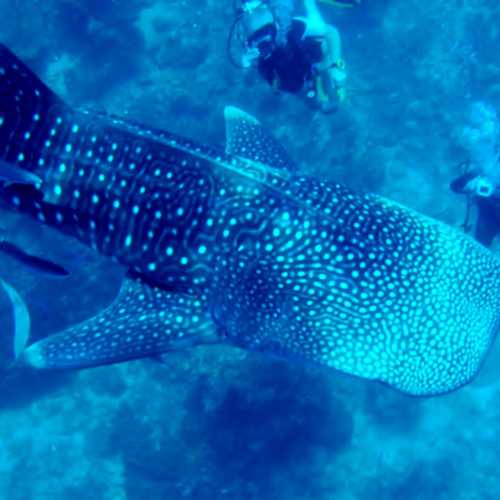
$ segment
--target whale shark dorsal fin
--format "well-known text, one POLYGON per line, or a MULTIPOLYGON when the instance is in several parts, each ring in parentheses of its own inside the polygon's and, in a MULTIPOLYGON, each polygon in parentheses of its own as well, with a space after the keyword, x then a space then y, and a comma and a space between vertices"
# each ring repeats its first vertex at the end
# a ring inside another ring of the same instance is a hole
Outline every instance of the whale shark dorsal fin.
POLYGON ((156 358, 165 353, 202 344, 212 344, 220 341, 207 306, 198 297, 163 290, 134 279, 126 278, 117 299, 109 307, 88 320, 42 340, 28 347, 20 358, 23 363, 34 368, 53 369, 81 368, 108 364, 142 358, 156 358))
POLYGON ((244 158, 282 170, 289 172, 293 172, 298 169, 283 147, 260 123, 257 119, 236 107, 229 106, 224 109, 224 113, 226 130, 226 153, 244 158))

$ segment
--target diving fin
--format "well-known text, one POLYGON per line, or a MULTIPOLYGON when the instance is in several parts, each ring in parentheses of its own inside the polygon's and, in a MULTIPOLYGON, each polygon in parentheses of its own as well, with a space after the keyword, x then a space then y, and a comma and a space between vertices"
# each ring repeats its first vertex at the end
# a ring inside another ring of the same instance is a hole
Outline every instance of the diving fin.
POLYGON ((350 8, 361 5, 361 0, 317 0, 321 3, 342 8, 350 8))

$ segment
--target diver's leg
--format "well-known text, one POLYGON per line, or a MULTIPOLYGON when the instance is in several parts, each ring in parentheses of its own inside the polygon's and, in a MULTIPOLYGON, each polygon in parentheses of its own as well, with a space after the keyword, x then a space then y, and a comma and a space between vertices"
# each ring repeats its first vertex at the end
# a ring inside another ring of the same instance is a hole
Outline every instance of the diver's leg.
POLYGON ((323 50, 324 57, 328 60, 330 66, 341 61, 342 57, 342 51, 341 40, 339 32, 335 27, 327 24, 325 25, 324 40, 325 40, 323 50))
POLYGON ((323 19, 317 5, 316 0, 304 0, 304 5, 306 12, 306 32, 303 36, 323 36, 325 31, 326 24, 323 19))
POLYGON ((317 83, 317 94, 322 109, 329 112, 337 109, 338 103, 344 99, 345 94, 344 85, 345 87, 346 74, 343 61, 341 57, 341 47, 340 36, 337 29, 330 25, 326 25, 323 43, 322 44, 322 60, 316 66, 316 70, 318 74, 317 83))
POLYGON ((313 19, 320 20, 322 24, 324 22, 318 8, 316 0, 304 0, 304 5, 306 12, 307 18, 313 20, 313 19))

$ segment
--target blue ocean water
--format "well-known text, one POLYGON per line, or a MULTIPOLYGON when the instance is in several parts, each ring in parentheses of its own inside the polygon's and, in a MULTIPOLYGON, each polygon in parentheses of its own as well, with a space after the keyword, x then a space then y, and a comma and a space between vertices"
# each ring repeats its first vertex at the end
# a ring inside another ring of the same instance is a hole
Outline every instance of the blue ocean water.
MULTIPOLYGON (((386 387, 316 368, 278 361, 227 347, 202 347, 170 355, 165 365, 147 360, 77 372, 31 373, 8 368, 9 335, 0 338, 4 368, 0 385, 0 498, 11 499, 290 499, 497 499, 500 479, 498 471, 499 388, 494 348, 478 379, 458 392, 432 399, 409 398, 386 387)), ((500 109, 498 45, 500 41, 500 7, 491 0, 428 0, 366 0, 353 9, 321 4, 323 16, 340 30, 348 72, 347 98, 336 113, 324 115, 292 95, 276 95, 254 71, 232 68, 226 56, 226 37, 234 16, 230 2, 158 0, 0 1, 1 39, 70 104, 119 115, 217 146, 225 144, 223 110, 230 103, 256 116, 276 135, 303 172, 381 194, 459 228, 464 219, 464 200, 451 193, 447 186, 470 151, 464 146, 463 133, 475 101, 500 109)), ((0 277, 15 287, 29 305, 34 341, 95 314, 116 297, 123 271, 84 246, 17 214, 2 210, 1 228, 20 246, 60 263, 72 271, 67 278, 49 278, 6 256, 0 257, 0 277)), ((1 332, 11 332, 12 320, 8 302, 2 297, 1 332)))

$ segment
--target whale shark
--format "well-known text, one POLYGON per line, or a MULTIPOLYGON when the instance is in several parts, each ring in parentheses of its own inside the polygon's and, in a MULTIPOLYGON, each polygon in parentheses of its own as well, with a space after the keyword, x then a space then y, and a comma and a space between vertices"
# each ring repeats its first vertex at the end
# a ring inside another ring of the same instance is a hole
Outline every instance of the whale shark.
POLYGON ((68 106, 5 46, 0 46, 0 190, 2 202, 68 234, 124 266, 127 273, 116 301, 95 316, 32 344, 22 351, 19 363, 38 369, 77 369, 143 358, 169 357, 167 353, 197 345, 226 344, 297 362, 314 364, 387 385, 408 395, 429 396, 450 392, 470 382, 480 369, 499 328, 500 288, 500 264, 493 254, 460 231, 387 199, 301 173, 295 162, 257 119, 234 107, 225 108, 226 147, 219 149, 131 121, 68 106))

